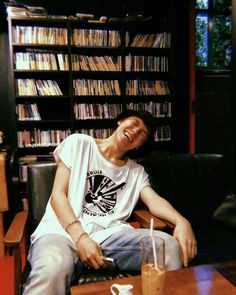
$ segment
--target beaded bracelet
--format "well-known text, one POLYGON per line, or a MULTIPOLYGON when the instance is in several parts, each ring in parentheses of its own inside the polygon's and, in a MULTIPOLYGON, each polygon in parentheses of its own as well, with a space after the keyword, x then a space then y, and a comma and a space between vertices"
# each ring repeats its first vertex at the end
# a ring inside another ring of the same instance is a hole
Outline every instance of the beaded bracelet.
POLYGON ((74 224, 77 223, 81 224, 80 223, 80 221, 76 219, 74 220, 68 224, 65 228, 66 233, 67 232, 69 227, 74 224))

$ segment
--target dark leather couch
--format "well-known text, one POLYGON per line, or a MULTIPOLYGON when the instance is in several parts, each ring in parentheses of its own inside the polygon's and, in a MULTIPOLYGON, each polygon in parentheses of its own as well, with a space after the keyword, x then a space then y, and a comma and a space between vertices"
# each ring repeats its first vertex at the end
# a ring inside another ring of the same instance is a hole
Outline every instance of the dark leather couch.
MULTIPOLYGON (((42 162, 36 162, 28 165, 28 172, 27 195, 28 202, 26 208, 16 214, 4 238, 4 242, 6 247, 13 256, 14 258, 14 294, 17 295, 22 294, 22 288, 30 272, 30 267, 27 262, 22 273, 22 265, 23 263, 22 258, 26 257, 29 244, 29 236, 37 226, 43 215, 50 195, 57 165, 52 161, 44 161, 42 162), (25 247, 22 247, 22 243, 25 243, 25 247)), ((72 285, 109 280, 117 278, 125 277, 135 274, 130 272, 122 272, 116 268, 114 271, 104 269, 98 271, 89 269, 85 269, 79 277, 75 271, 72 285)))
POLYGON ((140 162, 145 166, 150 176, 153 187, 161 196, 165 198, 184 216, 190 221, 194 230, 198 243, 198 256, 190 263, 194 265, 221 261, 236 258, 236 242, 235 238, 236 230, 236 198, 231 192, 229 171, 225 164, 225 160, 223 155, 215 154, 181 154, 155 153, 140 162))
MULTIPOLYGON (((235 228, 214 218, 213 218, 217 208, 223 203, 227 195, 231 193, 223 155, 211 154, 184 154, 174 155, 156 152, 138 161, 143 165, 150 176, 151 182, 154 188, 161 196, 165 198, 181 213, 191 222, 198 242, 198 256, 192 261, 191 265, 216 262, 236 258, 235 228)), ((29 173, 28 192, 29 218, 27 212, 19 212, 14 221, 5 238, 5 242, 8 247, 11 246, 14 252, 19 252, 19 243, 22 239, 23 231, 23 226, 27 219, 29 223, 31 231, 35 228, 42 216, 51 188, 51 183, 55 173, 56 165, 54 162, 42 162, 30 166, 29 173)), ((139 221, 142 227, 149 227, 150 216, 143 204, 139 204, 133 215, 133 219, 139 221)), ((155 219, 155 228, 172 231, 171 226, 155 219)), ((85 275, 81 279, 80 283, 93 280, 96 275, 90 272, 89 277, 85 275)), ((21 267, 19 260, 14 272, 17 272, 21 267)), ((114 275, 130 275, 118 273, 114 275)))

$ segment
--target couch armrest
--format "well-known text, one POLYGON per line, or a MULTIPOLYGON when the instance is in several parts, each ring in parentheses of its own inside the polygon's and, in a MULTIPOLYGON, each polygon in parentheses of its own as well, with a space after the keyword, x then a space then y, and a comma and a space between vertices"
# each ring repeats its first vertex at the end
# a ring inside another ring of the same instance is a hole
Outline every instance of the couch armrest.
MULTIPOLYGON (((18 213, 17 213, 14 218, 3 240, 6 247, 10 248, 10 253, 12 254, 14 262, 14 295, 19 295, 20 293, 21 272, 22 268, 21 242, 25 242, 24 238, 25 236, 26 230, 25 232, 28 215, 28 211, 22 211, 18 213)), ((26 246, 24 250, 26 251, 26 246)))
POLYGON ((150 221, 152 217, 154 220, 154 229, 157 229, 161 230, 174 227, 173 225, 169 223, 164 220, 158 218, 152 215, 148 210, 144 209, 136 209, 138 210, 134 210, 133 215, 136 220, 140 223, 142 227, 146 228, 150 228, 150 221))
POLYGON ((5 236, 4 237, 4 243, 7 247, 11 247, 20 245, 20 244, 23 239, 24 234, 27 220, 28 214, 28 212, 26 211, 22 211, 18 213, 17 213, 14 218, 5 236))

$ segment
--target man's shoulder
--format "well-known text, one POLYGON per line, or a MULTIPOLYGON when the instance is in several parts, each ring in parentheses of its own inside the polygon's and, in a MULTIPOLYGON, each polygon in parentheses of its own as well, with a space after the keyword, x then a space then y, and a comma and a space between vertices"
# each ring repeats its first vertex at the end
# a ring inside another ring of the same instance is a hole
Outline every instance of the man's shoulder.
POLYGON ((142 165, 135 160, 131 159, 130 158, 128 162, 130 167, 133 168, 140 169, 144 169, 143 165, 142 165))
POLYGON ((78 141, 89 142, 94 141, 94 138, 91 136, 86 134, 78 133, 74 133, 72 134, 67 138, 70 139, 72 141, 78 141))

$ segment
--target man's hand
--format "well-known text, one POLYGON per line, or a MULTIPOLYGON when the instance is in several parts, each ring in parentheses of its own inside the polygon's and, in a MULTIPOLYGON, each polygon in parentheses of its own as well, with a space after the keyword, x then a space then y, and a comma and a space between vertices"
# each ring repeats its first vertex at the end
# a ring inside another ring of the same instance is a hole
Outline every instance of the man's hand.
POLYGON ((182 217, 176 223, 176 225, 173 233, 173 237, 179 242, 181 248, 182 254, 183 264, 186 268, 188 266, 188 262, 192 259, 194 258, 197 253, 197 243, 191 226, 189 222, 189 221, 182 217))
POLYGON ((179 242, 182 254, 183 264, 184 266, 188 266, 188 262, 197 254, 197 244, 192 228, 190 224, 168 201, 161 197, 155 192, 151 186, 145 186, 142 190, 140 194, 140 198, 149 209, 152 214, 157 217, 165 220, 176 226, 173 233, 173 237, 179 242))
POLYGON ((103 254, 100 245, 92 239, 87 235, 84 235, 77 241, 76 246, 78 250, 78 254, 81 262, 87 267, 92 267, 90 268, 98 269, 104 265, 104 261, 102 258, 103 254))

